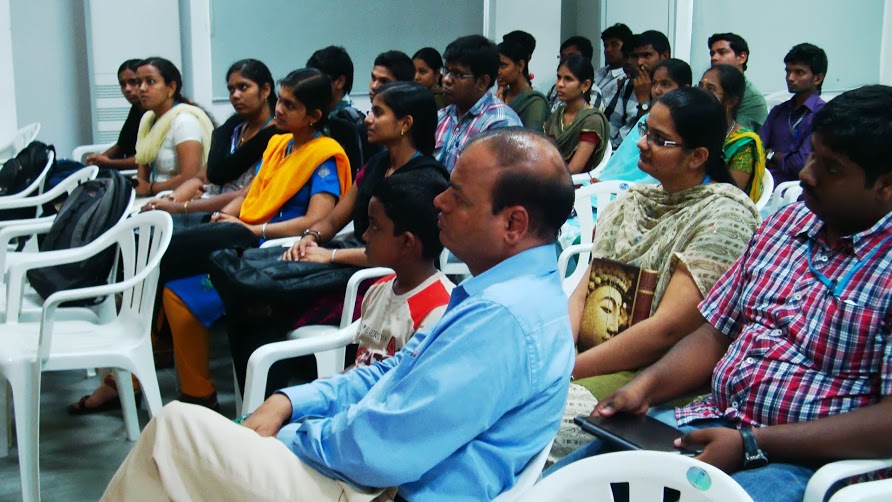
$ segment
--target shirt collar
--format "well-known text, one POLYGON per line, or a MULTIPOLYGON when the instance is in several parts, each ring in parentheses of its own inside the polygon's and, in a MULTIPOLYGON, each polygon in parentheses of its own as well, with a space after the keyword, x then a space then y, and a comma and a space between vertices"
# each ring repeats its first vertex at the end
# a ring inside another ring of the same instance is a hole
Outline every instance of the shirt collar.
MULTIPOLYGON (((803 104, 811 113, 815 113, 817 105, 821 102, 821 98, 819 93, 815 92, 805 100, 803 104)), ((792 97, 790 101, 792 108, 793 101, 792 97)))
MULTIPOLYGON (((865 253, 865 247, 871 247, 879 239, 885 238, 892 230, 892 212, 880 219, 871 227, 855 234, 840 237, 840 242, 850 241, 856 258, 861 258, 865 253)), ((808 214, 799 222, 794 226, 791 233, 795 236, 805 236, 811 240, 817 241, 821 235, 825 223, 813 213, 809 210, 803 204, 803 208, 808 214)))
POLYGON ((506 259, 491 268, 476 276, 471 277, 461 282, 453 291, 450 305, 454 305, 473 295, 477 294, 493 285, 504 282, 512 278, 524 275, 539 275, 545 273, 556 272, 557 266, 554 244, 550 243, 532 248, 506 259))
POLYGON ((352 105, 352 103, 348 96, 344 96, 341 101, 338 102, 330 112, 329 116, 333 116, 339 111, 352 105))
MULTIPOLYGON (((487 106, 495 99, 491 92, 487 91, 461 118, 472 116, 476 116, 482 114, 487 106)), ((456 121, 460 120, 457 113, 457 107, 454 105, 450 105, 448 114, 456 121)))

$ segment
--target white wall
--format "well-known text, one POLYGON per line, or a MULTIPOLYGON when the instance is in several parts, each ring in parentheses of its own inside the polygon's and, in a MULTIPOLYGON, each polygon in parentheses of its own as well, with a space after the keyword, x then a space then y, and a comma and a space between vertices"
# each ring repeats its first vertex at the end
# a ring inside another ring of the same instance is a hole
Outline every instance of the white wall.
POLYGON ((91 141, 91 119, 88 78, 84 8, 83 0, 28 0, 10 2, 11 36, 17 122, 22 125, 32 122, 41 122, 40 140, 55 145, 60 155, 69 155, 74 146, 91 141))
POLYGON ((11 28, 10 5, 9 0, 0 0, 0 111, 0 143, 4 142, 14 134, 18 127, 15 88, 11 28))
POLYGON ((555 80, 555 70, 561 39, 561 0, 491 0, 494 4, 494 31, 491 38, 497 43, 501 41, 503 35, 514 30, 527 31, 536 38, 537 43, 535 52, 530 64, 530 71, 534 76, 533 86, 538 90, 547 92, 555 80))

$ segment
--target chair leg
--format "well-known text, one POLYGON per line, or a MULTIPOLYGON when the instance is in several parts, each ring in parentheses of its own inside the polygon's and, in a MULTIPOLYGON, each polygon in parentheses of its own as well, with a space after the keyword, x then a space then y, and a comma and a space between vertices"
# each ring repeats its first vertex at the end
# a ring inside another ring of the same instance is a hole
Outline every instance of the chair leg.
POLYGON ((238 378, 235 367, 233 362, 232 366, 233 374, 233 387, 235 402, 236 413, 236 417, 240 417, 242 414, 242 395, 241 390, 239 386, 238 378))
POLYGON ((32 379, 29 371, 23 371, 20 375, 10 376, 10 383, 13 389, 13 397, 15 413, 17 448, 22 488, 23 502, 40 501, 38 448, 39 442, 39 390, 32 379))
POLYGON ((162 409, 162 403, 159 386, 152 356, 151 350, 149 349, 146 357, 141 358, 137 357, 134 361, 135 366, 132 370, 133 374, 136 375, 140 383, 147 410, 152 418, 162 409))
POLYGON ((125 370, 115 369, 114 374, 119 397, 121 402, 125 425, 126 433, 129 441, 137 441, 140 431, 132 381, 130 372, 125 370))
POLYGON ((11 430, 10 409, 8 403, 8 385, 4 377, 0 381, 0 458, 4 458, 8 456, 11 436, 11 430))

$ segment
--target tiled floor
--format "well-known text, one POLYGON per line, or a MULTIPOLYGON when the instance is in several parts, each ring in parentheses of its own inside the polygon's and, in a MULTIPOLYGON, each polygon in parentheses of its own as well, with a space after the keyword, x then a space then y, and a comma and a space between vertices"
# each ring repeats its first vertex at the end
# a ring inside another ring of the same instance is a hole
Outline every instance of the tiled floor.
MULTIPOLYGON (((42 384, 39 451, 42 500, 50 502, 96 501, 133 444, 126 440, 121 410, 86 416, 72 417, 65 412, 65 407, 91 391, 97 384, 99 378, 87 379, 84 371, 44 373, 42 384)), ((217 385, 221 411, 225 416, 233 418, 235 411, 231 365, 225 335, 212 337, 216 341, 211 370, 217 385)), ((15 449, 11 449, 9 457, 0 458, 0 501, 21 501, 19 468, 15 449)), ((158 377, 163 401, 167 403, 178 395, 174 369, 158 370, 158 377)), ((140 423, 143 427, 148 420, 147 411, 140 409, 140 423)))

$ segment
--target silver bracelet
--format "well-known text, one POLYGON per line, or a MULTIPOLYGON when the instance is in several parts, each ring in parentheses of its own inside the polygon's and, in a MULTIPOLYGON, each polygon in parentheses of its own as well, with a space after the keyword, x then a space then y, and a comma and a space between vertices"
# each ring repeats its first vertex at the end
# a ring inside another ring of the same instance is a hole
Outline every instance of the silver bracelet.
POLYGON ((266 232, 268 222, 262 225, 262 237, 265 241, 267 239, 266 232))
POLYGON ((335 262, 335 257, 337 249, 333 249, 332 252, 330 261, 333 263, 335 262))

